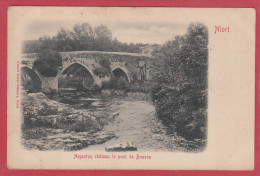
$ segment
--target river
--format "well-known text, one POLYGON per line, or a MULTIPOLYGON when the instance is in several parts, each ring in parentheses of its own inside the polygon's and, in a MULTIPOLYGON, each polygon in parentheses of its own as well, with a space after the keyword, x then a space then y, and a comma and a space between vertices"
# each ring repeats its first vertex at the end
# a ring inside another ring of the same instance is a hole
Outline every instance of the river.
POLYGON ((101 94, 94 94, 82 96, 71 96, 77 93, 70 94, 69 96, 67 92, 63 97, 67 97, 66 101, 68 101, 71 106, 78 109, 87 110, 92 114, 97 115, 103 114, 104 118, 109 117, 109 114, 115 114, 114 119, 109 121, 108 124, 103 127, 102 132, 104 134, 114 134, 116 137, 109 140, 101 144, 90 145, 86 148, 80 150, 99 150, 104 151, 106 147, 114 146, 123 143, 132 143, 137 146, 138 151, 177 151, 194 152, 201 151, 206 141, 198 139, 191 140, 187 140, 175 133, 173 129, 166 127, 156 115, 156 112, 153 104, 148 101, 142 101, 138 98, 124 95, 116 96, 105 96, 101 94))
MULTIPOLYGON (((114 121, 105 126, 104 127, 103 131, 109 133, 115 133, 116 137, 102 144, 92 145, 83 150, 103 150, 107 147, 116 145, 127 142, 131 143, 133 142, 137 147, 139 151, 193 151, 197 149, 201 145, 201 141, 189 141, 179 136, 173 132, 169 133, 169 129, 163 125, 161 121, 157 118, 154 106, 150 102, 144 101, 134 100, 127 97, 122 97, 118 98, 112 98, 104 100, 100 102, 94 102, 94 104, 99 105, 95 108, 104 108, 118 114, 115 118, 114 121)), ((92 106, 92 110, 96 110, 92 106)))

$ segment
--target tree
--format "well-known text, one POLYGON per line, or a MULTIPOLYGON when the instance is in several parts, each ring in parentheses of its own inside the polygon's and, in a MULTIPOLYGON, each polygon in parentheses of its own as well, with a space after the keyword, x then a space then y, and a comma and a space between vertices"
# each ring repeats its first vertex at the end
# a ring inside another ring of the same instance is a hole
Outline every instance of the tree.
POLYGON ((112 33, 110 29, 106 26, 102 24, 101 25, 97 27, 94 29, 95 37, 95 41, 96 45, 95 46, 97 50, 106 51, 112 50, 111 49, 112 37, 112 33))
POLYGON ((74 25, 73 30, 71 33, 74 43, 76 43, 76 50, 92 50, 94 45, 94 33, 91 26, 87 23, 81 23, 83 24, 78 24, 74 25))
POLYGON ((69 51, 73 50, 72 33, 71 31, 66 30, 62 28, 62 29, 59 30, 55 38, 56 40, 57 50, 60 51, 69 51))
POLYGON ((102 24, 94 28, 90 24, 86 23, 82 23, 74 25, 72 30, 67 30, 63 28, 60 29, 54 37, 46 36, 42 36, 37 40, 25 41, 23 42, 22 51, 24 53, 38 53, 38 52, 46 49, 50 49, 61 52, 64 51, 107 51, 120 52, 139 53, 141 52, 140 47, 148 45, 148 44, 137 43, 137 44, 130 43, 130 44, 125 43, 118 41, 115 37, 112 41, 112 33, 110 29, 106 26, 102 24))
POLYGON ((47 49, 43 50, 38 53, 38 57, 37 60, 34 61, 33 66, 36 69, 44 76, 47 77, 55 77, 57 74, 59 69, 62 65, 62 59, 61 55, 57 52, 50 49, 47 49))
POLYGON ((22 44, 22 52, 25 53, 38 53, 39 43, 39 41, 37 40, 27 40, 29 41, 24 41, 22 44))
POLYGON ((44 36, 39 38, 39 46, 38 51, 45 50, 56 50, 56 45, 54 39, 49 36, 44 35, 44 36))
POLYGON ((180 134, 187 138, 202 138, 206 136, 202 129, 206 128, 207 94, 207 80, 208 58, 208 34, 207 27, 202 24, 196 23, 189 26, 186 35, 174 37, 175 39, 164 44, 160 50, 156 52, 156 57, 163 61, 161 65, 161 71, 155 78, 156 85, 152 91, 152 97, 155 104, 157 113, 166 125, 171 126, 175 126, 175 130, 180 134))

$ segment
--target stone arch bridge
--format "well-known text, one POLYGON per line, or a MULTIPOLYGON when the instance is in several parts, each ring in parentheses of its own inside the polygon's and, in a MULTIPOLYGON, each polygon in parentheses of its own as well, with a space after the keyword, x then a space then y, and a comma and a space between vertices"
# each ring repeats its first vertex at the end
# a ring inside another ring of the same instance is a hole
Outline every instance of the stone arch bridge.
POLYGON ((62 59, 62 66, 59 70, 57 76, 53 77, 45 77, 36 70, 33 66, 33 62, 37 59, 38 55, 37 53, 23 54, 21 56, 21 63, 20 68, 22 73, 27 73, 20 75, 29 77, 32 85, 37 91, 41 91, 45 93, 58 92, 59 90, 59 79, 66 70, 73 65, 78 65, 85 69, 93 79, 93 84, 102 87, 103 84, 110 81, 112 75, 120 74, 124 74, 130 84, 136 80, 145 80, 150 79, 150 69, 154 63, 154 59, 151 55, 132 53, 112 52, 90 51, 76 51, 72 52, 60 52, 62 59), (104 59, 110 62, 111 73, 106 75, 98 75, 95 71, 97 68, 102 69, 101 60, 105 60, 104 59))

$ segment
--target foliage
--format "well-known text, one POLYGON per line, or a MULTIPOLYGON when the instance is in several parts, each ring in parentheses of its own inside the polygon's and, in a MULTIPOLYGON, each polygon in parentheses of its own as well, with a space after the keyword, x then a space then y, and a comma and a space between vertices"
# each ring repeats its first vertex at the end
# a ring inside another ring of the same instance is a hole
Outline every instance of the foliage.
POLYGON ((201 138, 205 137, 206 120, 207 112, 206 114, 207 104, 207 79, 208 57, 208 37, 207 28, 202 24, 191 24, 188 28, 187 34, 183 36, 177 36, 175 39, 164 44, 160 50, 156 52, 155 56, 163 61, 161 67, 161 72, 155 76, 154 80, 156 84, 151 91, 152 98, 155 105, 158 116, 163 120, 163 122, 169 126, 173 126, 177 132, 187 138, 193 139, 196 138, 201 138))
POLYGON ((93 28, 90 24, 86 23, 79 24, 75 24, 72 30, 67 30, 62 27, 54 37, 46 36, 41 37, 37 40, 23 41, 22 52, 25 53, 37 53, 43 50, 47 49, 51 49, 55 50, 59 52, 66 51, 82 51, 86 50, 91 51, 106 51, 121 52, 140 53, 140 47, 145 45, 140 43, 136 44, 131 43, 129 44, 120 42, 116 38, 112 39, 112 33, 110 29, 106 26, 102 24, 98 26, 93 28))
POLYGON ((28 41, 24 41, 23 45, 22 46, 22 51, 25 53, 38 53, 43 50, 49 49, 56 50, 56 44, 53 39, 49 36, 44 35, 44 36, 41 37, 37 40, 28 41))
POLYGON ((93 70, 93 72, 94 74, 98 76, 102 76, 101 77, 106 75, 107 73, 107 71, 100 67, 96 68, 93 70))
POLYGON ((99 63, 101 67, 98 67, 93 70, 93 72, 95 75, 102 76, 107 76, 111 74, 111 64, 109 60, 107 59, 101 59, 99 62, 99 63))
POLYGON ((38 88, 37 90, 33 85, 31 81, 25 81, 21 83, 24 89, 27 90, 27 93, 31 93, 38 92, 38 88))
POLYGON ((106 89, 121 90, 129 90, 130 83, 129 83, 125 77, 116 77, 112 75, 110 81, 106 82, 105 81, 102 85, 102 89, 104 90, 106 89))
POLYGON ((140 81, 137 80, 135 81, 132 83, 131 83, 129 88, 127 89, 131 92, 137 92, 146 93, 148 94, 151 90, 154 85, 154 83, 153 82, 148 80, 140 81))
POLYGON ((110 29, 109 29, 105 26, 101 24, 100 26, 99 26, 94 29, 95 37, 95 46, 96 50, 101 51, 106 51, 110 50, 112 39, 112 33, 110 29))
POLYGON ((103 59, 99 61, 99 63, 103 68, 111 71, 111 64, 109 60, 107 59, 103 59))
POLYGON ((43 50, 38 53, 38 57, 37 60, 34 61, 33 66, 35 68, 44 76, 47 77, 55 77, 57 74, 59 69, 62 65, 62 59, 61 55, 57 52, 54 51, 50 49, 46 49, 44 50, 43 50))
POLYGON ((110 82, 113 82, 113 84, 115 88, 115 89, 119 89, 123 90, 127 88, 129 85, 128 80, 127 82, 126 78, 122 77, 118 77, 120 78, 117 78, 110 82))

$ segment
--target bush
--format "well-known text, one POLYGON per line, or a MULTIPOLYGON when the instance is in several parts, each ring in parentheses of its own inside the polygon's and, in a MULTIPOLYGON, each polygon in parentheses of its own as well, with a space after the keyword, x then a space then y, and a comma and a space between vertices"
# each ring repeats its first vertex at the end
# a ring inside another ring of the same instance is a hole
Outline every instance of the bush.
POLYGON ((31 120, 35 118, 37 114, 30 108, 28 108, 30 107, 26 108, 23 106, 22 105, 23 120, 24 123, 23 124, 22 129, 27 129, 27 128, 29 129, 33 127, 34 126, 33 121, 34 120, 31 120))
POLYGON ((145 80, 147 81, 136 81, 130 84, 130 87, 128 89, 129 91, 134 92, 148 93, 152 90, 151 89, 154 85, 155 84, 151 81, 145 80))
POLYGON ((152 100, 155 105, 157 114, 164 124, 172 128, 179 134, 188 139, 205 138, 207 125, 207 80, 208 58, 208 37, 207 28, 201 24, 191 24, 188 29, 188 33, 183 36, 178 36, 172 41, 167 42, 156 54, 156 57, 163 60, 161 72, 153 78, 155 83, 151 91, 152 100))
POLYGON ((35 68, 44 76, 47 77, 55 77, 57 74, 59 69, 62 65, 62 59, 61 55, 57 52, 50 49, 47 49, 43 50, 38 53, 38 57, 37 60, 34 61, 33 66, 35 68))
POLYGON ((207 109, 207 96, 199 90, 196 90, 192 87, 187 87, 181 90, 167 88, 169 87, 162 86, 152 91, 151 95, 154 103, 156 106, 157 115, 161 118, 163 123, 167 126, 174 126, 174 130, 184 137, 188 139, 200 138, 204 138, 205 134, 203 130, 206 126, 207 118, 206 107, 207 109))
POLYGON ((111 64, 109 60, 107 59, 103 59, 99 61, 99 63, 101 67, 95 68, 93 71, 93 72, 95 75, 103 77, 111 74, 111 64))

